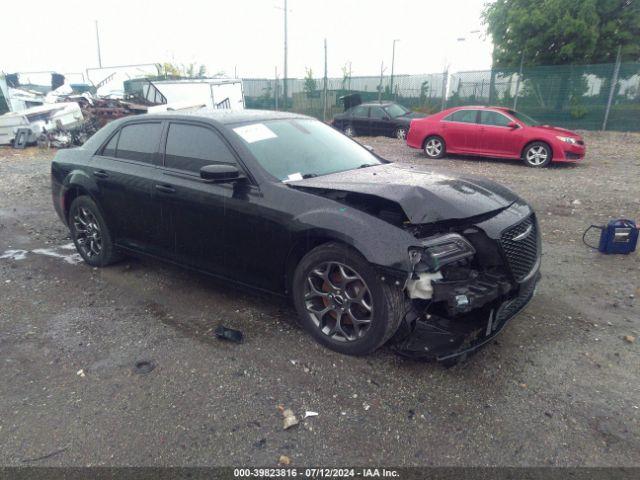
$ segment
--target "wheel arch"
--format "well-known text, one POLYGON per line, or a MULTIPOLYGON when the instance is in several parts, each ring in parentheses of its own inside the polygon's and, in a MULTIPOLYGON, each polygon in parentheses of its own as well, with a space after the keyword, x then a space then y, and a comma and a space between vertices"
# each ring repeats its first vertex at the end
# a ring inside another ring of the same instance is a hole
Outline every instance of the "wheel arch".
POLYGON ((433 132, 435 133, 427 133, 422 140, 421 144, 421 148, 424 150, 427 139, 431 138, 432 137, 436 137, 440 138, 443 142, 446 147, 446 140, 442 134, 441 133, 437 133, 433 132))
POLYGON ((324 244, 335 243, 343 245, 356 252, 360 255, 366 258, 362 252, 352 244, 345 239, 327 232, 312 232, 298 236, 293 243, 288 253, 285 261, 284 278, 284 293, 288 295, 291 293, 294 273, 297 266, 304 256, 312 250, 324 244))
POLYGON ((95 192, 97 191, 97 186, 92 178, 82 171, 75 171, 77 172, 72 172, 64 183, 61 193, 61 206, 65 222, 67 222, 70 208, 72 203, 77 197, 85 195, 91 198, 101 210, 101 214, 104 214, 96 198, 95 192))

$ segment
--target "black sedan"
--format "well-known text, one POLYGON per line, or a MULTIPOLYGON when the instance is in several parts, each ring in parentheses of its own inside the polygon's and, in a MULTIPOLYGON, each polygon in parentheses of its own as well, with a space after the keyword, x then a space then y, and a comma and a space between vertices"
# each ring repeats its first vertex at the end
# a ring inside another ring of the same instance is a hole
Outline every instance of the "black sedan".
POLYGON ((131 117, 109 123, 80 148, 59 151, 52 163, 52 202, 86 264, 103 268, 127 254, 158 257, 242 285, 292 298, 303 326, 323 345, 348 355, 370 353, 392 338, 395 349, 407 355, 444 359, 462 356, 490 340, 530 299, 539 276, 540 242, 536 218, 528 204, 503 187, 483 179, 454 177, 389 163, 322 122, 300 115, 261 111, 196 111, 131 117))
POLYGON ((414 113, 399 104, 388 102, 371 102, 357 105, 350 108, 343 113, 335 115, 331 125, 344 132, 348 136, 392 136, 405 141, 408 132, 411 120, 417 118, 423 118, 424 115, 414 113))

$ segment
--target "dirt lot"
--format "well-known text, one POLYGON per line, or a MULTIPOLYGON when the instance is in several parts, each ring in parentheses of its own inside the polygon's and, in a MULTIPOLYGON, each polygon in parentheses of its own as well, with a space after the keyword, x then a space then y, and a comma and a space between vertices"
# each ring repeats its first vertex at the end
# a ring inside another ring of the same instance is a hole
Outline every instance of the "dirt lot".
POLYGON ((640 335, 640 256, 603 256, 581 245, 584 227, 616 217, 640 218, 640 135, 585 133, 589 154, 582 164, 533 171, 517 162, 457 158, 430 161, 394 139, 362 139, 389 159, 433 168, 484 175, 507 185, 532 203, 539 215, 544 239, 543 278, 537 297, 494 343, 454 369, 403 360, 384 350, 365 358, 349 358, 320 348, 294 324, 294 311, 285 303, 229 287, 205 277, 148 260, 131 260, 99 271, 76 262, 65 230, 51 207, 48 170, 52 151, 0 149, 0 253, 16 249, 0 262, 0 465, 275 465, 280 455, 288 455, 295 465, 640 465, 640 341, 628 342, 623 337, 640 335), (320 414, 285 432, 277 405, 285 405, 299 414, 312 409, 320 414), (240 346, 213 339, 212 330, 221 322, 244 331, 247 341, 240 346), (148 374, 133 373, 138 360, 152 360, 157 367, 148 374))

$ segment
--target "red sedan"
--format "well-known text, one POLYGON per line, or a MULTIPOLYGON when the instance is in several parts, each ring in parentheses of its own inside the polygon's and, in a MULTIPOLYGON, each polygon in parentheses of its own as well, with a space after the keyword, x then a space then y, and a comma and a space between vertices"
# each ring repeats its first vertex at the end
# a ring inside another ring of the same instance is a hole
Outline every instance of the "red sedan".
POLYGON ((507 108, 506 107, 459 107, 448 109, 426 118, 412 120, 406 143, 411 147, 423 150, 429 158, 442 158, 446 153, 484 156, 489 157, 522 159, 527 166, 540 168, 548 166, 552 160, 558 162, 576 162, 584 157, 586 150, 583 138, 576 133, 565 129, 540 124, 526 115, 507 108))

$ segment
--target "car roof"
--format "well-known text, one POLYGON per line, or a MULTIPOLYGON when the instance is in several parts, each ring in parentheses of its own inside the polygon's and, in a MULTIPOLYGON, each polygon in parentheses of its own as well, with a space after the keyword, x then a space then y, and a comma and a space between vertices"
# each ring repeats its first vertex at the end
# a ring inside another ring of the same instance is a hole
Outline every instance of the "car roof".
POLYGON ((311 117, 291 112, 286 112, 263 110, 254 110, 250 109, 240 110, 232 110, 205 108, 195 110, 170 111, 139 115, 127 118, 131 119, 150 118, 164 118, 169 117, 173 118, 196 119, 196 118, 213 120, 222 124, 235 124, 273 120, 286 119, 314 119, 311 117))
POLYGON ((394 102, 388 101, 372 101, 368 102, 364 102, 360 104, 354 106, 388 106, 394 104, 394 102))

